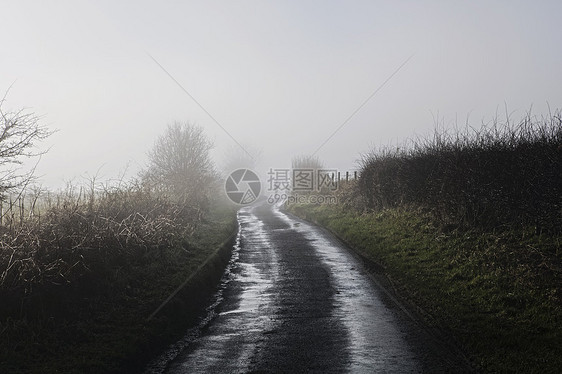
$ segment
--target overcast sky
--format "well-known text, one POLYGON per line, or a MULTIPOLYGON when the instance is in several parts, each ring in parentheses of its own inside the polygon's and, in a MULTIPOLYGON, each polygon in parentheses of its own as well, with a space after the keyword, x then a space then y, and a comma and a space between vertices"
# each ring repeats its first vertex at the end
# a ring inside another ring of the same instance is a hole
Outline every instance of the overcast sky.
POLYGON ((387 83, 317 154, 327 166, 344 170, 354 168, 356 160, 374 146, 399 143, 405 138, 430 132, 437 117, 447 126, 468 121, 476 128, 507 108, 517 120, 532 106, 536 116, 562 106, 562 1, 155 1, 2 1, 0 17, 0 92, 12 87, 2 109, 28 108, 42 117, 43 123, 59 131, 42 144, 51 148, 37 168, 44 184, 52 188, 62 187, 65 181, 95 174, 99 168, 101 178, 115 177, 129 164, 132 173, 141 168, 156 137, 173 121, 189 121, 203 126, 215 145, 218 158, 234 143, 211 118, 162 71, 149 55, 154 57, 224 128, 249 149, 262 149, 261 167, 285 168, 293 155, 313 153, 408 57, 413 56, 387 83))

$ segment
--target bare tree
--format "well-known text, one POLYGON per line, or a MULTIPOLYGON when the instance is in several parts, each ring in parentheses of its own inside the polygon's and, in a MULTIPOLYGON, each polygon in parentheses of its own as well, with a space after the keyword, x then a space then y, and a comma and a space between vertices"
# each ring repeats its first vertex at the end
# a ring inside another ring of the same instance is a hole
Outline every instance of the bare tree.
POLYGON ((214 164, 209 153, 213 146, 204 133, 203 128, 187 123, 176 122, 167 127, 166 131, 158 138, 149 154, 149 165, 143 176, 145 181, 155 188, 182 203, 202 207, 207 205, 209 198, 209 193, 213 190, 217 177, 214 164))
POLYGON ((0 198, 12 191, 23 188, 29 184, 33 177, 34 168, 30 171, 25 172, 21 170, 21 165, 25 158, 38 157, 47 151, 40 151, 34 148, 36 142, 46 138, 53 133, 41 124, 37 116, 22 109, 15 111, 3 111, 2 106, 6 100, 7 91, 6 94, 0 101, 0 198))
POLYGON ((244 150, 240 146, 234 145, 226 149, 223 156, 221 166, 221 171, 224 176, 228 176, 231 172, 242 168, 254 170, 258 167, 258 161, 262 155, 262 151, 248 144, 243 144, 244 150))
POLYGON ((323 168, 323 164, 317 156, 309 155, 299 155, 301 156, 296 156, 292 158, 292 168, 295 169, 315 169, 315 170, 323 168))

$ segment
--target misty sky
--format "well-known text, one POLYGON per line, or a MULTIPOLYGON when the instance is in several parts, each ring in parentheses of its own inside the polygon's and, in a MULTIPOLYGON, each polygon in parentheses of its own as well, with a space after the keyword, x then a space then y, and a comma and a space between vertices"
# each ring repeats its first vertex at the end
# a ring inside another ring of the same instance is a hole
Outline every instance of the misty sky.
POLYGON ((413 57, 318 154, 327 166, 344 170, 355 168, 355 161, 374 146, 396 144, 408 137, 430 133, 437 117, 447 126, 466 123, 467 116, 475 128, 508 110, 518 120, 532 105, 534 114, 541 115, 562 106, 562 1, 158 1, 2 1, 0 16, 0 93, 12 86, 2 110, 27 108, 41 116, 44 124, 59 131, 42 144, 51 148, 37 168, 44 184, 52 188, 62 187, 65 181, 94 175, 98 170, 101 178, 114 178, 128 165, 132 175, 146 163, 146 153, 156 138, 173 120, 189 121, 203 126, 215 144, 218 161, 233 142, 160 68, 147 54, 159 61, 175 79, 241 143, 253 150, 261 148, 260 167, 287 168, 293 155, 313 153, 343 121, 409 57, 413 57))

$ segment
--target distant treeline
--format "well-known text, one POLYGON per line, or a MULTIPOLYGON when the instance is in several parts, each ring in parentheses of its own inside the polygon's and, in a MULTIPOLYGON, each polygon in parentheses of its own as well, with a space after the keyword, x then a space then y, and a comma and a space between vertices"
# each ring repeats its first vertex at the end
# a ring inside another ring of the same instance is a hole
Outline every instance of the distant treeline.
POLYGON ((436 130, 433 136, 413 141, 399 148, 374 151, 363 157, 358 189, 362 205, 371 210, 376 210, 401 206, 420 206, 431 210, 443 223, 455 225, 474 225, 487 228, 514 227, 512 225, 535 226, 538 231, 547 230, 561 231, 562 227, 562 118, 560 110, 546 117, 537 118, 528 114, 517 123, 495 121, 479 129, 469 128, 454 133, 436 130))

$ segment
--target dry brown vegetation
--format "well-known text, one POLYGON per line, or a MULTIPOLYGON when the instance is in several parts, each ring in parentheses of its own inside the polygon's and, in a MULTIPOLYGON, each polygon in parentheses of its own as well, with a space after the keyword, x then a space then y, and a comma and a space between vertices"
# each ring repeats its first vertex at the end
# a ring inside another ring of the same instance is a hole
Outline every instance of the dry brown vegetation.
POLYGON ((125 187, 88 190, 81 188, 70 188, 60 194, 34 195, 26 205, 26 195, 5 205, 0 232, 0 262, 3 266, 0 276, 0 291, 29 296, 37 286, 60 285, 76 282, 87 274, 128 258, 139 259, 161 255, 166 248, 174 247, 179 242, 190 235, 203 216, 201 210, 176 203, 139 184, 132 184, 125 187))
POLYGON ((211 145, 199 127, 177 123, 170 126, 154 145, 147 169, 134 179, 115 183, 101 184, 93 180, 84 185, 69 184, 63 191, 51 192, 29 187, 27 181, 17 189, 6 185, 0 207, 0 372, 6 367, 16 371, 57 372, 62 367, 80 371, 72 365, 82 365, 85 371, 111 366, 118 372, 126 360, 143 345, 138 341, 146 334, 144 320, 186 276, 200 265, 232 231, 233 211, 216 202, 216 174, 209 153, 211 145), (91 333, 103 331, 104 338, 91 339, 91 333), (73 349, 84 351, 82 356, 72 354, 73 349), (120 350, 109 355, 105 351, 111 348, 120 350), (68 362, 69 356, 77 363, 68 362))

